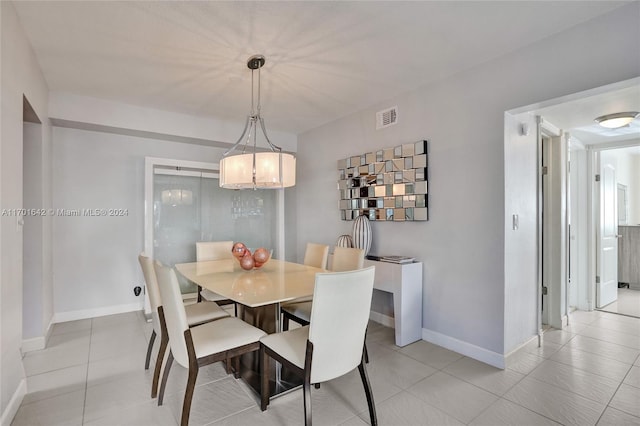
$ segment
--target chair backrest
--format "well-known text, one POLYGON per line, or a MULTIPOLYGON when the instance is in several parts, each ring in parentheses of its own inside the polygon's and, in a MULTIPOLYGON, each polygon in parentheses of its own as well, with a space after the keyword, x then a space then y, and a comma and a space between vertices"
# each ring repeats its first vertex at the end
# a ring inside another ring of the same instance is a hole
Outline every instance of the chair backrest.
POLYGON ((362 358, 365 334, 369 318, 375 271, 375 267, 345 272, 317 273, 310 322, 309 339, 313 344, 313 351, 311 369, 311 383, 319 383, 339 377, 352 370, 360 364, 362 358))
POLYGON ((185 368, 188 368, 189 364, 188 356, 184 333, 188 328, 187 318, 179 285, 177 278, 173 269, 162 265, 161 263, 156 261, 154 267, 163 304, 162 304, 167 329, 171 351, 176 361, 185 368))
POLYGON ((141 266, 150 302, 152 312, 156 312, 158 307, 162 305, 161 298, 159 291, 157 280, 153 264, 153 260, 145 255, 145 253, 141 253, 138 257, 139 262, 141 266))
POLYGON ((334 250, 332 267, 332 271, 336 272, 351 271, 364 268, 364 262, 365 250, 357 248, 340 247, 336 246, 334 250))
POLYGON ((233 247, 233 241, 216 241, 214 242, 196 242, 196 255, 197 261, 219 260, 234 257, 231 251, 233 247))
POLYGON ((152 325, 157 334, 161 333, 161 329, 157 312, 158 307, 163 305, 159 289, 156 275, 153 264, 153 260, 145 255, 145 253, 141 253, 138 257, 139 262, 141 266, 146 285, 146 289, 149 297, 152 315, 152 325))
POLYGON ((313 243, 307 243, 305 253, 304 261, 304 265, 310 266, 323 269, 326 269, 329 247, 328 245, 319 244, 313 243))

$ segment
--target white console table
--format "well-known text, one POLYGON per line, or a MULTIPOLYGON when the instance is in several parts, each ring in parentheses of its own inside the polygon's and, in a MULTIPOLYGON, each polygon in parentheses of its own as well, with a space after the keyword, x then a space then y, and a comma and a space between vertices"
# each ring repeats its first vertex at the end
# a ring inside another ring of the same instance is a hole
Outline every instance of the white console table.
POLYGON ((395 334, 395 344, 401 347, 422 339, 422 262, 403 264, 396 264, 388 262, 365 260, 365 267, 372 266, 376 267, 374 289, 392 293, 394 306, 395 334))

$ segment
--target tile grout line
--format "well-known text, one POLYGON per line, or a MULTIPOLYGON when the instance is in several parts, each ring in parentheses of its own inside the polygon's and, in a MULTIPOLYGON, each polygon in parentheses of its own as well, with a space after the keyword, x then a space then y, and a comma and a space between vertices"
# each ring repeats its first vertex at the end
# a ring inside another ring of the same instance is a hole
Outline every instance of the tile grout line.
MULTIPOLYGON (((606 340, 600 337, 594 337, 587 334, 583 334, 577 333, 581 336, 586 337, 604 342, 613 344, 638 351, 640 347, 633 346, 629 346, 626 344, 620 343, 616 341, 606 340)), ((617 333, 619 335, 623 335, 622 337, 630 336, 637 337, 637 336, 633 334, 610 329, 595 327, 597 326, 587 326, 584 330, 592 329, 608 333, 613 336, 613 333, 617 333)))
MULTIPOLYGON (((558 421, 548 416, 523 405, 516 401, 508 399, 503 396, 499 399, 502 399, 534 413, 542 417, 550 420, 555 423, 562 424, 558 421)), ((510 390, 514 388, 523 381, 528 378, 530 373, 524 376, 517 384, 513 386, 510 390)), ((543 384, 556 387, 545 382, 539 381, 532 377, 529 378, 543 384)), ((509 391, 505 392, 505 396, 506 395, 509 391)), ((557 389, 564 390, 559 388, 557 389)))
POLYGON ((88 385, 88 375, 89 365, 91 353, 91 345, 93 334, 93 317, 91 320, 91 324, 89 338, 89 348, 87 356, 87 369, 85 377, 84 398, 83 404, 82 417, 82 425, 86 424, 85 423, 85 414, 87 397, 88 385))
MULTIPOLYGON (((615 391, 612 395, 608 402, 606 403, 605 408, 600 415, 596 423, 597 424, 601 419, 605 411, 610 407, 616 409, 618 409, 609 405, 615 397, 627 376, 628 376, 632 369, 633 365, 631 365, 628 371, 622 379, 618 385, 615 391)), ((619 410, 627 414, 631 414, 625 411, 621 410, 619 410)))
MULTIPOLYGON (((627 377, 633 369, 634 364, 631 364, 628 371, 620 381, 618 385, 601 413, 596 422, 597 425, 602 418, 606 410, 610 407, 616 409, 610 405, 611 401, 612 401, 627 377)), ((610 378, 593 372, 588 370, 576 367, 570 364, 566 364, 562 362, 558 361, 552 360, 561 364, 602 377, 610 379, 610 378)), ((591 354, 600 358, 611 359, 611 358, 595 353, 590 352, 577 348, 569 348, 570 350, 574 350, 591 354)), ((569 342, 575 338, 575 335, 565 343, 561 348, 561 349, 565 347, 569 342)), ((585 336, 578 333, 575 334, 584 337, 588 337, 590 336, 585 336)), ((640 357, 640 353, 636 357, 636 362, 640 357)), ((595 339, 603 342, 612 343, 599 339, 595 339)), ((606 318, 601 315, 598 319, 606 318)), ((593 327, 590 323, 587 327, 593 327)), ((627 414, 631 414, 621 410, 619 410, 627 414)), ((627 346, 619 345, 620 346, 626 347, 627 346)), ((597 320, 592 323, 593 325, 597 320)), ((622 363, 621 361, 615 360, 617 361, 622 363)), ((594 327, 598 328, 597 326, 594 327)))
MULTIPOLYGON (((435 405, 423 399, 409 388, 409 389, 405 390, 400 393, 405 392, 410 395, 417 400, 422 404, 435 410, 463 424, 468 424, 456 416, 451 414, 435 405)), ((428 379, 428 378, 432 376, 427 376, 418 383, 428 379)), ((386 399, 390 399, 398 395, 397 394, 391 397, 386 399)))
MULTIPOLYGON (((504 401, 518 406, 530 412, 547 419, 555 423, 561 424, 559 422, 547 416, 537 412, 533 410, 514 401, 509 400, 500 395, 495 402, 491 404, 479 413, 466 424, 472 424, 475 420, 492 407, 501 401, 504 401)), ((512 388, 516 386, 521 381, 528 376, 524 376, 519 382, 515 384, 512 388)))
MULTIPOLYGON (((561 424, 560 422, 544 414, 538 412, 519 403, 515 401, 510 400, 504 397, 509 391, 513 389, 519 384, 523 381, 528 378, 564 391, 567 391, 552 384, 541 381, 530 375, 547 360, 556 362, 560 363, 557 361, 551 360, 551 357, 547 358, 541 357, 545 360, 526 374, 515 384, 508 389, 500 398, 501 399, 510 403, 514 404, 531 412, 549 420, 555 423, 561 424)), ((559 351, 566 347, 574 339, 577 334, 574 333, 574 335, 564 343, 560 345, 560 349, 553 354, 555 355, 559 351)), ((580 396, 582 396, 573 392, 569 391, 571 393, 580 396)), ((573 367, 568 364, 562 364, 569 366, 573 367)), ((474 418, 472 421, 476 419, 474 418)), ((606 405, 605 408, 606 411, 606 405)))
MULTIPOLYGON (((631 348, 627 346, 593 337, 582 335, 577 335, 583 339, 587 339, 596 341, 600 344, 604 344, 617 346, 623 349, 638 352, 635 359, 637 360, 638 355, 640 355, 640 349, 631 348)), ((611 356, 602 354, 597 352, 593 352, 587 348, 582 348, 574 347, 576 348, 572 348, 580 351, 585 352, 601 357, 611 359, 615 361, 621 362, 625 364, 629 364, 628 363, 615 358, 611 356)))
POLYGON ((225 416, 208 423, 206 423, 202 426, 210 426, 223 421, 224 420, 228 419, 233 416, 235 416, 246 411, 250 410, 255 407, 248 407, 246 408, 241 410, 225 416))
MULTIPOLYGON (((561 360, 555 359, 549 359, 549 360, 560 364, 574 368, 583 372, 589 373, 597 376, 603 378, 611 380, 616 380, 609 376, 604 375, 593 371, 585 367, 579 367, 561 360)), ((612 358, 604 357, 600 355, 585 351, 575 348, 572 349, 572 351, 576 351, 595 356, 601 358, 605 359, 607 361, 615 361, 625 365, 630 365, 626 363, 612 358)), ((633 367, 633 365, 630 366, 633 367)))

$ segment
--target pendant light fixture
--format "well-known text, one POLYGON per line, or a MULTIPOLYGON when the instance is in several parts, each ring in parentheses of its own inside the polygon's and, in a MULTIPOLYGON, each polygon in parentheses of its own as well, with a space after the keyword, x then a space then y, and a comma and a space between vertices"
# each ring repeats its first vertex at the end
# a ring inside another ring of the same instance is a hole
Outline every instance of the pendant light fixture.
POLYGON ((633 111, 631 112, 623 112, 605 115, 596 118, 595 121, 601 126, 606 128, 615 129, 626 126, 634 120, 640 113, 633 111))
POLYGON ((295 186, 295 172, 296 160, 292 154, 283 153, 281 148, 273 144, 268 137, 263 119, 261 115, 260 80, 260 70, 265 63, 265 58, 261 55, 253 55, 248 60, 247 65, 251 72, 252 91, 251 111, 246 120, 244 129, 238 141, 228 150, 224 153, 219 165, 220 171, 220 187, 230 189, 284 188, 295 186), (257 152, 257 136, 259 128, 271 151, 257 152), (256 84, 253 77, 257 71, 257 102, 254 94, 254 88, 256 84))

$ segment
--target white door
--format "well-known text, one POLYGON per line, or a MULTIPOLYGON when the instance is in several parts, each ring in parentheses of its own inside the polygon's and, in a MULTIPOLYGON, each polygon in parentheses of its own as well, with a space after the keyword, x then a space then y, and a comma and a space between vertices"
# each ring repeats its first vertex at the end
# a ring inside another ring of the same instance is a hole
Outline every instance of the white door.
POLYGON ((615 163, 609 159, 605 153, 601 153, 600 170, 600 217, 598 241, 598 271, 596 281, 596 307, 601 308, 617 300, 617 286, 618 282, 617 271, 618 246, 617 235, 617 205, 616 198, 617 194, 616 167, 615 163))
POLYGON ((546 325, 550 324, 549 317, 549 301, 548 292, 550 285, 551 277, 550 268, 552 256, 551 220, 551 185, 548 173, 546 173, 542 170, 549 170, 551 159, 551 138, 540 135, 541 153, 541 163, 539 169, 539 173, 541 181, 541 190, 539 203, 541 227, 542 228, 541 239, 541 271, 542 279, 540 292, 541 324, 546 325))

